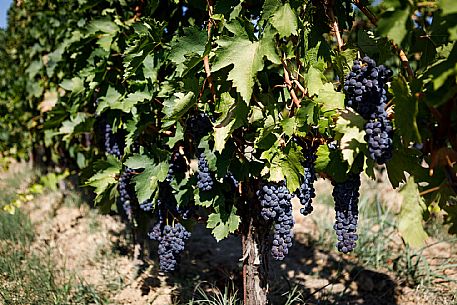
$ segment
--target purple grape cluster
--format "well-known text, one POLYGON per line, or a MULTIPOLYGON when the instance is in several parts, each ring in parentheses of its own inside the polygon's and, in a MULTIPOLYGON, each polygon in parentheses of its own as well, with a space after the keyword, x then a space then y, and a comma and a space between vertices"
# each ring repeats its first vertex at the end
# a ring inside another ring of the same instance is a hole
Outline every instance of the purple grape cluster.
POLYGON ((358 237, 356 233, 358 218, 358 206, 360 182, 360 174, 350 174, 347 180, 342 183, 335 183, 332 195, 335 202, 335 210, 336 214, 335 219, 334 229, 337 235, 338 241, 336 245, 338 251, 345 253, 349 253, 355 248, 358 237))
POLYGON ((308 215, 313 211, 312 200, 315 196, 315 190, 313 184, 316 179, 315 173, 314 164, 316 158, 314 149, 307 149, 304 154, 305 159, 304 166, 304 180, 299 189, 295 193, 298 198, 299 198, 300 202, 303 206, 300 210, 300 213, 304 215, 304 216, 308 215))
POLYGON ((206 135, 210 132, 212 128, 212 124, 210 119, 209 116, 204 113, 198 113, 198 114, 190 117, 187 121, 187 128, 197 143, 200 142, 201 138, 206 135))
POLYGON ((160 269, 164 272, 170 272, 175 270, 180 253, 184 250, 185 242, 191 235, 181 224, 176 221, 176 213, 181 214, 182 218, 186 219, 184 214, 190 213, 188 210, 178 208, 175 200, 166 200, 169 198, 159 198, 157 202, 157 223, 152 228, 148 235, 150 239, 159 242, 158 252, 160 269), (172 226, 168 225, 168 220, 169 221, 175 224, 172 226))
POLYGON ((209 166, 204 153, 203 152, 199 154, 198 159, 198 177, 197 175, 198 180, 197 185, 200 190, 205 191, 210 191, 213 187, 214 182, 213 181, 210 170, 209 171, 209 166))
POLYGON ((181 153, 177 152, 174 152, 172 156, 169 169, 166 180, 170 182, 171 181, 172 181, 175 175, 180 174, 184 174, 187 169, 187 162, 185 158, 181 153))
POLYGON ((119 178, 118 189, 120 197, 119 199, 121 203, 125 213, 127 216, 130 221, 132 217, 132 197, 130 193, 129 192, 128 186, 133 175, 134 171, 134 170, 130 168, 126 168, 119 178))
POLYGON ((280 183, 270 183, 263 185, 261 189, 256 192, 262 207, 261 215, 264 219, 274 221, 274 226, 273 239, 271 253, 275 260, 283 260, 288 253, 288 249, 292 246, 292 241, 293 235, 292 230, 294 223, 292 212, 292 206, 291 202, 292 196, 286 186, 284 181, 280 183))
POLYGON ((376 62, 367 56, 360 60, 355 60, 351 71, 345 79, 344 88, 346 95, 347 105, 351 107, 368 121, 365 125, 366 134, 365 139, 367 141, 370 155, 377 163, 382 164, 391 159, 392 155, 392 143, 393 129, 392 124, 387 117, 386 106, 387 99, 386 92, 386 84, 392 76, 392 71, 381 65, 376 67, 376 62))
POLYGON ((159 266, 161 271, 166 272, 173 272, 176 268, 180 253, 182 253, 185 247, 185 241, 189 239, 192 234, 186 230, 186 228, 179 223, 175 223, 174 226, 166 225, 162 225, 160 222, 155 225, 150 233, 149 232, 149 237, 151 240, 155 240, 159 242, 158 250, 159 260, 159 266))
POLYGON ((105 142, 105 151, 109 154, 113 155, 119 159, 121 158, 121 152, 115 136, 113 133, 112 128, 110 124, 106 123, 105 126, 105 138, 104 136, 105 142))

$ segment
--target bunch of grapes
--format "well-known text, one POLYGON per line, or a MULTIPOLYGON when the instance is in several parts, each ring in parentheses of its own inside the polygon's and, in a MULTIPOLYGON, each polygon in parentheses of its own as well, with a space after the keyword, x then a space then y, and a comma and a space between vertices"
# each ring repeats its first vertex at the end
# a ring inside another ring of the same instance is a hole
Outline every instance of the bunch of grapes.
POLYGON ((274 259, 279 260, 283 260, 288 253, 288 249, 292 246, 292 239, 293 237, 292 230, 294 223, 292 212, 292 206, 291 202, 292 196, 286 186, 284 181, 280 183, 270 183, 266 184, 256 193, 262 206, 261 215, 264 219, 274 221, 273 243, 271 253, 274 259))
POLYGON ((304 216, 308 215, 313 211, 312 200, 315 196, 315 190, 313 184, 316 179, 315 173, 314 164, 316 158, 315 153, 315 149, 310 148, 305 151, 304 155, 305 159, 304 166, 304 180, 299 189, 295 193, 298 198, 299 198, 300 202, 303 206, 300 211, 304 216))
POLYGON ((205 191, 210 191, 213 187, 214 182, 213 181, 210 170, 209 171, 209 166, 204 153, 203 152, 199 154, 198 159, 198 177, 197 175, 198 180, 197 185, 200 190, 205 191))
MULTIPOLYGON (((159 242, 158 252, 160 269, 165 272, 170 272, 175 270, 180 253, 184 250, 185 242, 192 235, 179 223, 173 215, 180 210, 176 207, 175 201, 167 201, 166 198, 160 198, 157 203, 157 222, 148 234, 149 238, 159 242), (174 223, 173 227, 167 224, 167 219, 174 223)), ((185 220, 184 216, 181 217, 185 220)), ((183 211, 185 213, 189 213, 184 211, 183 211)))
POLYGON ((172 227, 166 224, 163 229, 160 237, 158 251, 159 259, 159 263, 160 269, 164 272, 171 272, 175 270, 180 253, 183 252, 185 245, 185 241, 190 238, 191 235, 179 222, 172 227))
POLYGON ((212 124, 210 119, 209 116, 204 113, 198 113, 198 114, 190 117, 187 121, 187 129, 189 130, 193 137, 196 143, 200 142, 201 138, 208 134, 212 129, 212 124))
POLYGON ((358 218, 358 202, 359 198, 360 176, 359 174, 350 174, 347 180, 342 183, 335 183, 332 195, 335 202, 335 212, 336 212, 334 229, 337 235, 338 241, 336 245, 338 250, 343 253, 351 252, 355 248, 358 237, 356 233, 358 218))
POLYGON ((121 158, 121 152, 115 136, 113 133, 111 125, 107 122, 105 125, 105 132, 104 130, 105 138, 104 136, 105 142, 104 141, 105 147, 105 151, 109 154, 113 155, 119 159, 121 158))
POLYGON ((170 182, 173 180, 175 175, 180 174, 184 174, 187 169, 187 162, 185 158, 181 153, 177 152, 174 152, 172 156, 169 169, 166 180, 170 182))
POLYGON ((129 191, 129 187, 128 187, 132 176, 134 172, 134 170, 130 168, 126 168, 119 178, 118 189, 120 197, 120 203, 121 203, 125 213, 130 221, 132 217, 132 205, 131 207, 133 197, 131 195, 129 191))
POLYGON ((386 106, 387 99, 385 86, 392 76, 392 71, 381 65, 377 67, 375 61, 366 56, 361 60, 354 60, 354 64, 351 71, 346 78, 344 85, 347 101, 347 105, 351 107, 361 115, 365 119, 369 121, 365 124, 366 135, 365 140, 367 141, 370 154, 370 157, 380 164, 387 162, 392 156, 392 136, 393 131, 392 124, 387 117, 386 106))

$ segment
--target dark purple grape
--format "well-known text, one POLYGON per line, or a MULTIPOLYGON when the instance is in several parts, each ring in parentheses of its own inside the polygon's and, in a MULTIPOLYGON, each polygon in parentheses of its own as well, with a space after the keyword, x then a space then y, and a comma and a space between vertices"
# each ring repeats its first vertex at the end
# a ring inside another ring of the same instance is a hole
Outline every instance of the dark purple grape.
POLYGON ((360 182, 360 174, 350 174, 347 180, 342 183, 334 183, 334 188, 332 193, 335 203, 335 213, 336 211, 334 229, 337 235, 337 242, 336 246, 338 250, 343 253, 349 253, 355 248, 358 237, 356 233, 358 218, 358 206, 360 182))
POLYGON ((391 122, 387 119, 386 106, 387 99, 386 92, 386 84, 392 76, 392 71, 381 65, 377 67, 375 61, 366 56, 361 60, 355 60, 353 64, 352 72, 347 75, 343 88, 346 95, 346 103, 368 121, 365 126, 366 135, 365 138, 368 144, 369 153, 371 158, 381 165, 391 159, 392 155, 392 146, 393 128, 391 122))
POLYGON ((272 256, 275 260, 283 260, 288 253, 288 249, 292 246, 292 241, 293 235, 292 230, 294 223, 292 212, 292 206, 291 202, 292 196, 286 186, 284 181, 280 183, 268 183, 263 185, 261 189, 256 192, 259 200, 262 207, 261 212, 261 216, 266 220, 274 221, 273 239, 271 252, 272 256))
POLYGON ((314 162, 316 158, 315 153, 316 150, 314 148, 310 148, 305 151, 304 155, 305 159, 304 166, 304 178, 303 182, 300 187, 294 194, 299 198, 300 202, 303 206, 300 210, 301 214, 308 215, 313 211, 312 200, 315 196, 315 190, 313 184, 316 179, 314 167, 314 162))
POLYGON ((132 206, 133 195, 131 194, 128 186, 135 170, 128 168, 126 168, 119 178, 118 188, 119 194, 119 199, 122 205, 124 211, 128 219, 131 220, 132 218, 132 206))
POLYGON ((105 147, 105 151, 109 154, 113 155, 119 159, 121 158, 121 152, 119 146, 119 145, 115 136, 113 133, 112 128, 110 124, 106 123, 105 126, 105 136, 104 134, 105 143, 104 141, 105 147))
POLYGON ((213 187, 214 182, 213 181, 210 170, 209 171, 209 166, 204 153, 200 153, 198 157, 198 174, 197 179, 198 177, 197 185, 200 190, 205 191, 210 191, 213 187))

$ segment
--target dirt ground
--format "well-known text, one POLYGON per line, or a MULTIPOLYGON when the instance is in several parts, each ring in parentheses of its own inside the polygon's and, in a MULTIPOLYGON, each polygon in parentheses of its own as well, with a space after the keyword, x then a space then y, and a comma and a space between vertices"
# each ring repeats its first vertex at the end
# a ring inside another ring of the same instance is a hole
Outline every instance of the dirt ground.
MULTIPOLYGON (((130 230, 118 216, 101 214, 85 205, 78 206, 67 204, 65 192, 51 192, 37 198, 23 207, 35 226, 36 236, 33 246, 38 252, 48 248, 59 269, 75 274, 84 282, 107 294, 113 304, 177 304, 189 301, 195 293, 197 287, 208 289, 230 285, 240 288, 241 248, 239 237, 231 237, 218 243, 211 236, 209 231, 199 224, 195 227, 181 262, 179 270, 171 277, 158 272, 156 258, 141 257, 141 248, 132 246, 130 230)), ((274 304, 284 304, 280 294, 297 286, 307 304, 369 304, 373 305, 453 304, 457 304, 455 297, 457 285, 443 277, 457 281, 457 268, 438 269, 441 264, 457 261, 456 245, 445 242, 435 243, 432 238, 423 253, 432 270, 436 267, 443 280, 437 277, 430 286, 420 283, 411 285, 394 273, 388 265, 374 270, 363 266, 354 255, 342 255, 334 250, 321 247, 318 241, 324 238, 319 217, 304 217, 299 214, 299 205, 295 204, 294 211, 296 223, 294 230, 296 241, 288 257, 282 262, 271 262, 271 292, 274 304)), ((381 195, 386 201, 397 202, 397 193, 387 188, 373 192, 381 195)), ((332 218, 333 211, 327 205, 316 205, 313 214, 332 218)), ((321 180, 315 185, 319 193, 330 194, 332 190, 327 182, 321 180)), ((393 233, 390 239, 385 241, 391 246, 402 248, 401 238, 393 233)), ((370 183, 365 182, 362 188, 371 189, 370 183)), ((154 244, 150 250, 154 254, 154 244)))

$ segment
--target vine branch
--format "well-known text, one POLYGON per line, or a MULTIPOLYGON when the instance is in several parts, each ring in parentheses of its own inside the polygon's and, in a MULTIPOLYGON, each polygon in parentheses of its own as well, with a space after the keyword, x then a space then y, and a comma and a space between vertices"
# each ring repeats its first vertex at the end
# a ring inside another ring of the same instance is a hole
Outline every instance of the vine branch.
MULTIPOLYGON (((209 61, 209 55, 205 55, 203 59, 204 67, 206 74, 206 80, 207 78, 209 88, 211 92, 212 100, 214 103, 216 100, 216 92, 213 81, 210 68, 209 61)), ((212 0, 207 0, 208 8, 208 14, 209 16, 207 28, 208 38, 209 43, 211 43, 211 32, 213 24, 212 17, 213 13, 214 1, 212 0)))
POLYGON ((341 51, 344 45, 344 42, 341 36, 338 23, 335 17, 334 10, 334 0, 331 0, 327 3, 326 8, 327 14, 330 19, 331 23, 332 32, 333 32, 336 38, 338 46, 339 51, 341 51))
POLYGON ((290 78, 290 75, 285 62, 283 61, 282 61, 284 73, 284 81, 287 88, 292 98, 293 102, 297 108, 300 108, 301 107, 301 103, 297 96, 295 91, 293 87, 293 84, 290 78))

